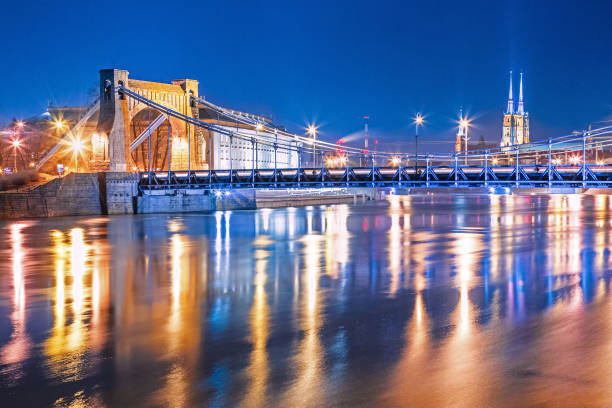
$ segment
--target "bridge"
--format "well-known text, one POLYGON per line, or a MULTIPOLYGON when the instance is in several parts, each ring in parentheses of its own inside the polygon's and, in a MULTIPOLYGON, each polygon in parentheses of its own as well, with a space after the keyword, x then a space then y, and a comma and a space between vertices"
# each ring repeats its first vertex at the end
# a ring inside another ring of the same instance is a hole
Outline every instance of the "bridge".
POLYGON ((605 164, 597 155, 611 145, 612 125, 525 144, 449 153, 369 152, 356 147, 343 146, 288 132, 265 117, 240 112, 213 104, 198 94, 198 82, 190 79, 178 80, 165 84, 130 79, 126 70, 101 70, 100 75, 100 97, 90 105, 72 128, 64 134, 62 140, 46 152, 35 166, 39 169, 62 148, 68 138, 94 116, 98 117, 96 132, 90 136, 91 152, 89 168, 94 170, 138 173, 140 194, 149 194, 170 189, 215 190, 250 188, 388 187, 484 187, 495 188, 518 187, 587 187, 607 188, 612 186, 612 166, 605 164))

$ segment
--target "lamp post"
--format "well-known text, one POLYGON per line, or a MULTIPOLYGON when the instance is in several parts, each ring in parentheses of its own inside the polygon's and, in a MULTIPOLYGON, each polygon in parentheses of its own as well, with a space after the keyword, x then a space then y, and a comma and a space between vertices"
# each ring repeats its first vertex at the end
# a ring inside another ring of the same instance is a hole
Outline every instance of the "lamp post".
POLYGON ((459 133, 458 131, 459 136, 463 139, 464 145, 464 164, 467 165, 467 163, 468 157, 467 159, 468 143, 469 138, 468 135, 468 131, 470 123, 466 116, 460 115, 460 118, 458 122, 459 124, 459 133))
POLYGON ((18 139, 14 139, 16 140, 13 140, 12 144, 14 151, 14 167, 13 171, 16 172, 17 168, 17 150, 21 144, 20 140, 18 139))
POLYGON ((424 117, 419 113, 418 112, 414 120, 415 124, 415 176, 417 175, 418 171, 418 142, 419 130, 419 126, 423 126, 422 125, 424 121, 424 117))
POLYGON ((312 139, 312 157, 313 167, 316 167, 316 145, 317 127, 313 124, 312 124, 308 126, 307 131, 307 132, 312 139))
POLYGON ((70 141, 70 146, 73 151, 75 155, 75 172, 79 173, 78 172, 78 163, 79 155, 84 147, 83 144, 80 139, 76 138, 75 138, 70 141))

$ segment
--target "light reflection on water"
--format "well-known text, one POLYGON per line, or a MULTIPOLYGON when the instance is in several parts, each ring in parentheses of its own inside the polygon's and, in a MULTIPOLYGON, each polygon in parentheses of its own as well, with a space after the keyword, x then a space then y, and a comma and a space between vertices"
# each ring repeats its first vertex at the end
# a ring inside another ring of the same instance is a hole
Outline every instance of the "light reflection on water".
POLYGON ((205 214, 35 220, 0 224, 5 239, 0 244, 0 388, 11 406, 54 405, 194 406, 323 406, 327 405, 428 406, 554 405, 571 403, 596 406, 612 404, 608 358, 612 351, 612 306, 610 298, 610 244, 612 236, 612 200, 607 196, 393 196, 387 201, 361 206, 345 205, 205 214))

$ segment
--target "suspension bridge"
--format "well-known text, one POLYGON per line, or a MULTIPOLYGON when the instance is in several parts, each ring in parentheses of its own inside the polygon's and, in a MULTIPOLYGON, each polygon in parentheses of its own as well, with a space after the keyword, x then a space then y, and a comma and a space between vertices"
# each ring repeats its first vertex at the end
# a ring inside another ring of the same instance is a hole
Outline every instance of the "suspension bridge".
MULTIPOLYGON (((359 147, 343 146, 288 132, 262 117, 242 113, 216 105, 197 94, 197 81, 187 80, 176 83, 184 90, 184 100, 157 97, 155 92, 144 91, 141 83, 121 76, 120 70, 102 70, 100 98, 92 103, 64 138, 71 134, 96 112, 108 138, 110 165, 110 171, 126 171, 129 166, 124 157, 132 157, 132 168, 138 175, 138 188, 141 194, 149 194, 163 190, 216 190, 250 188, 408 187, 487 187, 491 188, 540 187, 609 188, 612 184, 612 168, 597 157, 612 144, 612 125, 525 144, 448 153, 378 152, 365 151, 359 147), (140 123, 132 126, 132 138, 127 138, 126 120, 120 115, 132 110, 131 119, 140 123), (204 106, 212 121, 193 113, 197 106, 204 106), (174 137, 174 129, 182 129, 182 138, 174 137), (214 135, 203 141, 202 135, 214 135), (160 134, 165 125, 168 130, 160 134)), ((61 143, 47 151, 36 165, 38 169, 57 152, 61 143)))

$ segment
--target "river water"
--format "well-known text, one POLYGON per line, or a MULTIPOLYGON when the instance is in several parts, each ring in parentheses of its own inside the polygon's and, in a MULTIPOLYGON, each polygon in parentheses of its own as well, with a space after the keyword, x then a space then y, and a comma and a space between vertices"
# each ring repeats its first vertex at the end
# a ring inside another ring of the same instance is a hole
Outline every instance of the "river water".
POLYGON ((496 406, 612 406, 612 298, 610 294, 612 223, 612 199, 607 196, 553 195, 498 196, 433 195, 397 197, 367 204, 189 214, 62 218, 3 222, 0 231, 0 406, 276 406, 280 407, 353 406, 475 407, 496 406))

